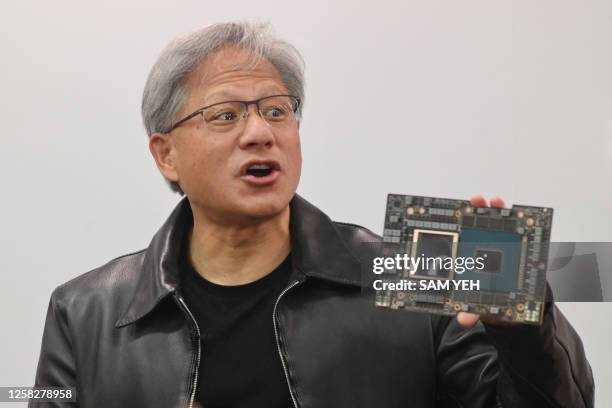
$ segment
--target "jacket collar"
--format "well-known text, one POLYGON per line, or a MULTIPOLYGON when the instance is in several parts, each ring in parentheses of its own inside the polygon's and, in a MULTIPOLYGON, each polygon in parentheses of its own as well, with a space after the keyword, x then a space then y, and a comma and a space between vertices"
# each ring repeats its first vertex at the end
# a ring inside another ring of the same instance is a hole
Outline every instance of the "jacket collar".
MULTIPOLYGON (((361 285, 360 263, 348 249, 341 238, 339 232, 327 215, 301 197, 296 194, 290 203, 290 227, 293 268, 293 273, 350 285, 361 285)), ((183 240, 186 235, 186 230, 193 224, 193 217, 187 197, 180 201, 164 224, 155 235, 146 251, 136 288, 129 306, 116 323, 116 327, 122 327, 131 324, 148 314, 167 296, 175 293, 179 282, 179 259, 183 240)))

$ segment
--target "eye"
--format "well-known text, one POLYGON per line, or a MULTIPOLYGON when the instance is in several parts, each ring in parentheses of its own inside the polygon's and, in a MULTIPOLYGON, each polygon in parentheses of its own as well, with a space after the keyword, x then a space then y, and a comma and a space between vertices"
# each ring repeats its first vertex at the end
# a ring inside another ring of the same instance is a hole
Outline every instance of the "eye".
POLYGON ((236 113, 228 111, 227 111, 219 114, 214 117, 213 120, 226 121, 231 121, 237 118, 237 117, 236 113))
POLYGON ((269 119, 277 120, 282 119, 286 116, 288 110, 280 106, 271 106, 273 107, 268 107, 264 112, 264 116, 269 119))
POLYGON ((224 105, 219 105, 221 106, 214 107, 204 112, 204 118, 206 122, 217 125, 230 124, 236 122, 239 117, 239 112, 240 106, 236 107, 224 105))

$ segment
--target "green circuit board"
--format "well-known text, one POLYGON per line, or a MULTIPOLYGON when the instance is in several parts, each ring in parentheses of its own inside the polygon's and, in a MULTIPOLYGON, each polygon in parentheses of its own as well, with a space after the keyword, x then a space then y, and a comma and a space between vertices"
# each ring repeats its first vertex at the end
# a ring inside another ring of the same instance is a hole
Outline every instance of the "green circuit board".
POLYGON ((553 213, 553 208, 518 205, 507 208, 474 208, 469 201, 397 194, 388 194, 383 237, 383 251, 385 255, 424 261, 419 264, 413 263, 411 268, 394 268, 379 275, 382 281, 393 284, 376 291, 376 306, 451 315, 460 311, 498 316, 503 320, 531 324, 541 324, 544 308, 548 254, 553 213))

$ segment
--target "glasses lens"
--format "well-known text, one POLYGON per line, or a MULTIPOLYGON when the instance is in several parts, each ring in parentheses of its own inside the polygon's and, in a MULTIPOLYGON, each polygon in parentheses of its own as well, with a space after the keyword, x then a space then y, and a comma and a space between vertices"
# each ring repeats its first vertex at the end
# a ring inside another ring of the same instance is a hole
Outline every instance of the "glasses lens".
POLYGON ((274 96, 261 100, 259 103, 260 112, 265 121, 272 125, 286 123, 295 120, 295 115, 298 105, 297 99, 289 96, 274 96))
POLYGON ((238 102, 225 102, 210 107, 202 112, 204 120, 207 126, 213 130, 218 131, 227 131, 232 129, 243 117, 245 110, 245 104, 238 102))

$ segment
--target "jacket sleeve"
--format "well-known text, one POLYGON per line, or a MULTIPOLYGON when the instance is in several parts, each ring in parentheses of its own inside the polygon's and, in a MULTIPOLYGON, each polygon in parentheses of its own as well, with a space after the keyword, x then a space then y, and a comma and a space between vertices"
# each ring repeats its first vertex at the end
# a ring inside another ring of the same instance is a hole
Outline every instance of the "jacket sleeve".
POLYGON ((582 408, 592 408, 594 404, 594 385, 591 369, 586 359, 581 340, 569 323, 554 304, 548 303, 542 326, 528 326, 502 327, 487 325, 479 322, 472 329, 462 329, 454 319, 446 319, 438 344, 439 407, 510 408, 557 408, 561 407, 582 408))
MULTIPOLYGON (((60 305, 59 297, 60 287, 53 292, 50 300, 43 333, 42 344, 36 373, 35 382, 35 387, 76 387, 76 370, 72 347, 65 311, 60 305)), ((28 407, 34 408, 77 407, 77 402, 42 402, 30 400, 28 407)))

